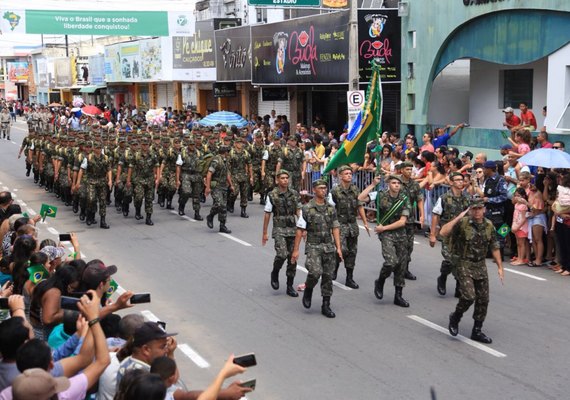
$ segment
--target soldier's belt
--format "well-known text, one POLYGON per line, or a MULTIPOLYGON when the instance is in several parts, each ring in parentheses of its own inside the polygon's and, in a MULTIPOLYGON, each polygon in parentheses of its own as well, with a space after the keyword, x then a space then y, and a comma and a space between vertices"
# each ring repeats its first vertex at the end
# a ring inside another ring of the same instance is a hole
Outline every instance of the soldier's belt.
POLYGON ((333 243, 332 239, 314 238, 307 238, 307 239, 306 243, 313 244, 329 244, 333 243))
POLYGON ((356 222, 356 218, 348 218, 344 219, 342 218, 338 218, 339 223, 347 224, 348 223, 354 223, 356 222))

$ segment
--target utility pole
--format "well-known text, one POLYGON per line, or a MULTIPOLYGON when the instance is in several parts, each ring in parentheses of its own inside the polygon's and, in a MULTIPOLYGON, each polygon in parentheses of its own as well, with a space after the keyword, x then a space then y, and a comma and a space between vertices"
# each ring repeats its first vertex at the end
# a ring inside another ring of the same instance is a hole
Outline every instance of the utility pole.
POLYGON ((349 30, 349 71, 348 82, 349 90, 359 90, 359 65, 358 42, 358 25, 357 14, 358 0, 350 0, 349 30))

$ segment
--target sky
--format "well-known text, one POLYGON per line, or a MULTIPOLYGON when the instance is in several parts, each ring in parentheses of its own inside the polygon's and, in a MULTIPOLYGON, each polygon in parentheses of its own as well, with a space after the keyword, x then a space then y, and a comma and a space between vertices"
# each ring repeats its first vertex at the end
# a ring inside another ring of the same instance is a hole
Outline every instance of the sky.
MULTIPOLYGON (((6 11, 28 9, 43 10, 103 10, 107 9, 116 11, 122 9, 135 11, 154 10, 193 10, 194 6, 195 0, 128 0, 123 2, 108 0, 91 0, 87 1, 79 0, 0 0, 0 18, 6 11)), ((41 35, 15 34, 5 34, 0 36, 0 49, 5 49, 20 46, 30 47, 41 46, 41 35)), ((48 36, 44 35, 44 42, 53 43, 63 43, 63 36, 50 35, 48 36)), ((69 36, 70 43, 77 42, 83 40, 88 40, 92 36, 69 36)))

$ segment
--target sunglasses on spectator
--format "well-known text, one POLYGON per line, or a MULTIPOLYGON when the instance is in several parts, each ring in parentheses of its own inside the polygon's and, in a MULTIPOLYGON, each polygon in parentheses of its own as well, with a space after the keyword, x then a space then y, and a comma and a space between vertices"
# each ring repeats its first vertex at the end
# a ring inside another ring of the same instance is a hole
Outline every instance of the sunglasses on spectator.
POLYGON ((559 146, 553 146, 553 149, 561 149, 561 147, 559 146))

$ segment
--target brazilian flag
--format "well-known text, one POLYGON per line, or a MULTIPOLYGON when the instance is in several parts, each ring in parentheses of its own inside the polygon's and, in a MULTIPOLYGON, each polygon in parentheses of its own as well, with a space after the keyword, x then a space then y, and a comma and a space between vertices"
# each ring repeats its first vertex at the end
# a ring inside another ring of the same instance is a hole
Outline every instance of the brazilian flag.
POLYGON ((107 298, 109 298, 114 294, 118 287, 119 286, 117 282, 113 280, 111 280, 110 283, 109 289, 108 289, 106 294, 107 298))
POLYGON ((46 217, 50 217, 55 218, 57 213, 57 207, 43 203, 40 210, 40 215, 43 221, 46 217))
POLYGON ((511 228, 506 224, 502 224, 497 230, 497 234, 504 238, 511 232, 511 228))
POLYGON ((40 264, 35 264, 37 265, 32 265, 26 269, 29 273, 29 279, 32 283, 37 285, 37 284, 46 279, 49 277, 49 273, 45 268, 44 266, 40 264))

